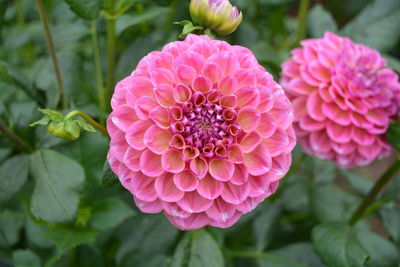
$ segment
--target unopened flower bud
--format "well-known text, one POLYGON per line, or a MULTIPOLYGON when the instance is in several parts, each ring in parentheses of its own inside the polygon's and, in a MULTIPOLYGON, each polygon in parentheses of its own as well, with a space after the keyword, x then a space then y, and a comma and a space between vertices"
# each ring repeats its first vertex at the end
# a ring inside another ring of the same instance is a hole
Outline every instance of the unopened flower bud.
POLYGON ((190 13, 194 22, 212 30, 214 32, 219 35, 226 35, 235 31, 238 26, 242 20, 242 13, 227 0, 191 0, 190 7, 190 13))
POLYGON ((53 136, 69 140, 74 140, 78 139, 80 134, 80 130, 79 127, 75 128, 74 127, 74 131, 71 131, 68 127, 64 121, 60 122, 50 122, 50 123, 47 128, 48 132, 53 136))

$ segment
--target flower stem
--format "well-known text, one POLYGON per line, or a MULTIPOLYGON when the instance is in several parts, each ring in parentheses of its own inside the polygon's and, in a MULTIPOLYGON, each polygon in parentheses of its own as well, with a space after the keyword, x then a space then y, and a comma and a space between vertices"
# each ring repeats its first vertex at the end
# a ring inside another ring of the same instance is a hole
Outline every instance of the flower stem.
POLYGON ((63 108, 67 108, 67 101, 63 84, 59 65, 54 45, 49 27, 48 21, 44 5, 43 4, 42 0, 36 0, 36 4, 38 9, 40 18, 43 25, 47 42, 48 48, 53 64, 55 71, 57 85, 60 91, 60 100, 63 108))
POLYGON ((106 111, 107 107, 106 108, 105 93, 105 89, 103 81, 101 62, 100 53, 98 42, 97 31, 97 23, 94 19, 91 23, 91 32, 92 46, 94 58, 95 67, 97 84, 98 90, 98 98, 99 104, 102 110, 102 111, 106 111))
POLYGON ((14 0, 15 9, 17 20, 17 22, 20 28, 24 29, 26 25, 24 16, 20 1, 21 0, 14 0))
POLYGON ((108 63, 107 70, 107 87, 106 102, 108 103, 111 97, 114 84, 115 80, 115 64, 116 52, 115 48, 116 44, 115 23, 116 21, 113 16, 115 12, 115 0, 108 0, 107 3, 108 3, 107 7, 108 11, 112 16, 107 19, 107 65, 108 63))
POLYGON ((71 118, 75 116, 79 116, 82 118, 91 125, 102 133, 104 136, 108 136, 108 133, 105 127, 104 127, 91 118, 90 116, 83 112, 79 110, 74 110, 70 112, 65 116, 65 118, 66 120, 71 118))
POLYGON ((18 147, 21 151, 29 153, 33 152, 33 148, 28 144, 25 142, 18 136, 14 133, 1 121, 0 122, 0 132, 8 139, 18 147))
POLYGON ((362 218, 369 206, 375 199, 378 194, 386 184, 387 184, 400 168, 400 158, 398 158, 392 165, 379 179, 374 185, 373 187, 358 208, 354 213, 349 221, 349 225, 354 225, 358 220, 362 218))
POLYGON ((309 4, 309 0, 300 0, 299 11, 298 19, 297 38, 297 44, 302 40, 304 39, 306 31, 307 21, 307 16, 309 4))

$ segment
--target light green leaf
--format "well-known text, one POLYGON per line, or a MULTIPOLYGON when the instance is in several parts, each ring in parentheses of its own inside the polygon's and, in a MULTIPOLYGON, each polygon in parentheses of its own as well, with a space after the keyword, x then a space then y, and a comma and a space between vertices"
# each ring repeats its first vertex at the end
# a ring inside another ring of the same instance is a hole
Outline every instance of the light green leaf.
POLYGON ((357 237, 359 241, 367 252, 369 256, 369 258, 366 263, 366 266, 374 267, 376 266, 385 267, 396 266, 399 262, 399 257, 398 252, 394 244, 383 237, 373 232, 369 231, 361 230, 357 230, 357 237))
POLYGON ((321 4, 316 4, 310 11, 308 18, 308 27, 312 37, 317 38, 323 37, 324 32, 327 31, 333 32, 337 32, 338 28, 336 23, 334 19, 330 13, 323 8, 321 4))
POLYGON ((69 133, 75 138, 79 138, 80 134, 80 129, 79 125, 74 121, 76 120, 68 119, 64 121, 64 129, 69 133))
POLYGON ((55 110, 49 109, 39 109, 40 112, 48 116, 52 121, 59 122, 63 120, 64 118, 63 114, 55 110))
POLYGON ((15 267, 40 267, 41 265, 41 261, 39 257, 34 253, 30 250, 27 249, 25 250, 20 249, 13 252, 12 259, 13 257, 13 262, 15 267))
POLYGON ((42 150, 31 155, 31 173, 35 180, 35 186, 31 201, 31 212, 35 217, 46 221, 55 223, 60 222, 68 222, 73 220, 77 212, 79 200, 79 192, 82 188, 85 177, 83 169, 76 161, 63 155, 51 150, 42 150))
POLYGON ((342 171, 342 173, 346 178, 351 188, 356 192, 362 196, 366 196, 372 187, 373 186, 373 182, 367 178, 360 175, 356 173, 348 171, 342 171))
POLYGON ((125 14, 119 17, 117 21, 116 22, 116 34, 119 35, 128 28, 149 20, 151 20, 164 15, 170 10, 169 8, 159 7, 154 7, 145 11, 144 13, 140 14, 125 14))
POLYGON ((312 246, 311 243, 303 242, 301 243, 296 243, 290 244, 281 248, 269 251, 272 254, 281 255, 279 256, 289 257, 300 262, 302 262, 311 266, 323 266, 323 264, 312 246))
POLYGON ((312 159, 313 169, 313 173, 314 181, 318 184, 325 184, 330 182, 335 178, 336 174, 336 168, 333 162, 331 161, 324 161, 313 157, 312 159))
POLYGON ((11 198, 11 196, 20 190, 25 183, 27 179, 28 175, 29 163, 29 158, 25 155, 18 155, 20 156, 15 156, 7 160, 1 164, 0 169, 0 201, 5 201, 11 198))
POLYGON ((400 244, 400 210, 397 208, 385 208, 387 207, 380 209, 379 213, 382 220, 382 223, 385 228, 394 241, 398 244, 400 244))
POLYGON ((382 51, 387 51, 395 45, 400 36, 400 32, 398 29, 400 18, 400 1, 396 0, 375 0, 364 8, 352 21, 347 24, 342 33, 355 41, 382 51))
POLYGON ((353 228, 350 227, 345 224, 335 223, 326 223, 324 224, 320 224, 313 228, 312 233, 312 240, 316 251, 325 263, 330 266, 340 266, 344 267, 351 266, 363 266, 368 257, 368 254, 357 239, 353 228))
POLYGON ((196 267, 210 266, 217 267, 224 266, 224 260, 222 254, 218 245, 213 239, 211 235, 206 231, 201 229, 190 232, 187 232, 183 238, 179 243, 176 249, 172 260, 171 267, 181 267, 185 266, 196 267))
POLYGON ((91 132, 96 132, 96 130, 93 126, 88 123, 78 119, 74 121, 80 126, 80 127, 86 131, 91 132))
POLYGON ((84 19, 91 20, 96 19, 99 15, 99 13, 103 6, 103 0, 64 0, 70 7, 70 8, 73 12, 79 16, 84 19))
POLYGON ((118 198, 108 198, 98 203, 94 204, 92 218, 90 222, 90 226, 96 230, 103 231, 111 229, 115 227, 128 218, 134 215, 134 211, 124 202, 118 198))

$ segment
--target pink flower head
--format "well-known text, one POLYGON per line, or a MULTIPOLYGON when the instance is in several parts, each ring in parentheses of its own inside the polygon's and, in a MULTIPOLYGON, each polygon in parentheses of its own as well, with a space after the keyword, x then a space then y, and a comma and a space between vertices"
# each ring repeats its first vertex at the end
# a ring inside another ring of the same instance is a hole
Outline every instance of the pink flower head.
POLYGON ((108 160, 112 169, 118 176, 123 186, 131 192, 138 208, 145 213, 163 212, 174 225, 183 230, 194 229, 209 225, 224 228, 231 226, 245 213, 250 211, 276 190, 280 179, 286 174, 291 163, 291 152, 295 144, 295 134, 292 126, 293 112, 291 104, 281 88, 257 61, 251 51, 241 46, 232 46, 225 42, 211 39, 207 36, 188 35, 185 41, 168 43, 161 51, 152 52, 140 61, 135 71, 117 84, 111 103, 113 111, 108 118, 107 126, 111 139, 108 160))
POLYGON ((378 157, 388 156, 391 148, 384 136, 391 119, 395 119, 400 109, 400 86, 397 76, 393 70, 387 68, 386 62, 377 51, 360 44, 356 44, 349 39, 338 36, 332 33, 326 32, 323 38, 305 40, 301 42, 302 48, 292 49, 292 58, 283 63, 283 67, 281 83, 292 101, 295 112, 295 121, 294 126, 300 142, 305 151, 324 160, 333 160, 338 167, 349 168, 366 165, 378 157))

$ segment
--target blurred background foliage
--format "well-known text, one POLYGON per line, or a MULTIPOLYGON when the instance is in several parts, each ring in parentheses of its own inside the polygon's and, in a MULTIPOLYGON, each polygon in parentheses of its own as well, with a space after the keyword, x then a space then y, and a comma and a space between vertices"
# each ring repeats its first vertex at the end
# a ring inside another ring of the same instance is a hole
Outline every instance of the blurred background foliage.
MULTIPOLYGON (((115 178, 104 165, 109 140, 99 134, 83 133, 80 139, 72 142, 56 138, 48 134, 44 128, 30 128, 28 124, 40 118, 39 108, 59 108, 60 94, 35 0, 0 0, 0 154, 0 266, 274 266, 397 266, 399 261, 398 248, 400 241, 400 213, 399 208, 400 176, 382 193, 368 211, 368 217, 352 228, 344 224, 373 184, 371 177, 378 177, 385 169, 391 159, 376 163, 369 169, 361 169, 350 172, 340 171, 331 164, 303 155, 298 147, 295 151, 292 170, 282 182, 277 193, 239 221, 236 225, 226 230, 211 228, 186 233, 173 228, 162 215, 142 214, 137 210, 129 193, 113 182, 115 178)), ((75 109, 83 110, 104 124, 109 110, 99 102, 99 87, 111 88, 115 82, 130 74, 140 59, 151 51, 159 49, 168 42, 176 40, 182 28, 172 22, 189 19, 187 0, 85 0, 43 0, 59 63, 68 106, 63 112, 75 109), (115 38, 109 44, 110 22, 115 24, 115 38), (113 53, 115 57, 115 68, 108 65, 113 53)), ((307 18, 307 37, 321 37, 326 29, 341 34, 377 49, 386 57, 391 67, 400 71, 400 0, 320 0, 310 2, 307 18)), ((299 1, 291 0, 232 0, 244 13, 244 21, 235 33, 225 38, 229 43, 242 45, 252 49, 260 62, 278 79, 282 62, 289 57, 289 50, 298 44, 298 19, 299 1)))

